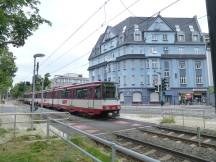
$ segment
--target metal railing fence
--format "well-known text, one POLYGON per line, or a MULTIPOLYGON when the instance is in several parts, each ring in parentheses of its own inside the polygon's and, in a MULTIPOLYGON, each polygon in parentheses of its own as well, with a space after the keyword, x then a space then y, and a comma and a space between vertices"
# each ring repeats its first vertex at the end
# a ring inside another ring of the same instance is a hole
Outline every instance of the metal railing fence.
POLYGON ((62 127, 67 127, 65 128, 72 130, 70 131, 75 131, 80 134, 84 135, 93 140, 103 144, 111 148, 111 160, 112 162, 116 162, 117 158, 116 157, 116 151, 122 152, 122 153, 130 156, 133 158, 139 159, 139 160, 147 162, 159 162, 159 160, 154 159, 147 156, 134 151, 121 146, 109 141, 83 131, 72 126, 66 124, 60 121, 50 118, 48 118, 47 123, 47 137, 48 139, 51 131, 53 133, 65 141, 72 146, 74 146, 86 155, 90 157, 97 162, 100 161, 96 157, 92 157, 92 155, 91 155, 83 149, 69 140, 65 137, 58 134, 57 132, 53 131, 51 126, 53 123, 57 123, 58 124, 62 127))

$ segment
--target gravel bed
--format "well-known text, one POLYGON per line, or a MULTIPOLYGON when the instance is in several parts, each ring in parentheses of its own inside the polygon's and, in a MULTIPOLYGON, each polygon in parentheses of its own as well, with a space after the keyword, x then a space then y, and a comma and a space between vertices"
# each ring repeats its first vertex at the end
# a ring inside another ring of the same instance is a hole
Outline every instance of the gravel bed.
POLYGON ((171 150, 173 150, 181 152, 185 154, 190 155, 196 156, 200 158, 209 160, 210 161, 216 161, 216 151, 210 149, 206 149, 201 147, 193 147, 189 145, 182 143, 176 143, 176 141, 168 140, 164 140, 163 138, 157 137, 155 138, 148 134, 144 134, 137 130, 132 131, 134 132, 121 132, 121 134, 125 136, 130 138, 135 139, 153 144, 158 145, 163 147, 168 148, 171 150))
MULTIPOLYGON (((168 160, 164 160, 166 161, 161 160, 161 162, 182 162, 188 158, 186 158, 178 157, 178 156, 171 154, 173 153, 169 153, 166 151, 161 151, 161 150, 159 151, 153 147, 150 146, 137 143, 134 143, 135 146, 141 145, 143 146, 139 149, 134 150, 134 151, 138 152, 142 154, 144 154, 149 151, 153 149, 154 149, 157 151, 151 154, 145 156, 148 156, 152 158, 160 160, 159 159, 162 157, 168 154, 174 155, 168 160)), ((125 143, 129 141, 128 140, 123 138, 117 137, 116 135, 108 134, 104 135, 100 135, 100 137, 108 140, 120 145, 125 143)), ((125 147, 133 150, 133 149, 132 147, 131 149, 131 145, 127 145, 129 146, 123 146, 125 147)), ((191 160, 187 161, 190 162, 190 161, 191 160)), ((132 162, 134 161, 129 161, 132 162)))
MULTIPOLYGON (((162 128, 167 128, 175 130, 181 130, 187 132, 197 133, 197 129, 192 127, 187 127, 175 125, 161 124, 163 125, 158 126, 162 128)), ((214 130, 205 129, 201 129, 201 135, 211 136, 215 138, 216 138, 216 127, 214 132, 214 130)))
MULTIPOLYGON (((184 133, 180 133, 172 132, 172 134, 167 134, 171 132, 171 131, 164 130, 156 127, 147 127, 145 128, 142 128, 138 129, 144 132, 147 131, 146 133, 151 134, 155 134, 153 133, 159 134, 157 133, 162 133, 162 135, 160 136, 164 137, 169 136, 173 136, 174 138, 170 137, 166 137, 168 138, 170 138, 177 141, 178 140, 180 140, 186 143, 187 143, 191 141, 186 142, 188 141, 186 140, 191 140, 192 143, 198 144, 198 140, 197 138, 193 139, 190 138, 194 137, 194 135, 184 134, 183 136, 179 137, 177 136, 184 133), (165 135, 165 136, 163 135, 164 133, 165 135), (178 138, 174 139, 176 137, 178 138), (185 139, 186 141, 183 140, 185 139), (149 131, 151 132, 148 132, 149 131)), ((216 148, 216 141, 215 137, 214 139, 210 138, 204 137, 201 136, 200 138, 201 142, 205 144, 205 143, 208 144, 208 143, 212 145, 215 145, 211 147, 216 148)))

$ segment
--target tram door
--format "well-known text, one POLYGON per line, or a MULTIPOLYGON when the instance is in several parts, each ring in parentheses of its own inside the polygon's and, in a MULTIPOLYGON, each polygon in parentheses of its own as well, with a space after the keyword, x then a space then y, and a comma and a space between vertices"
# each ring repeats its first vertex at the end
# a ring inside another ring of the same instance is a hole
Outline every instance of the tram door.
POLYGON ((88 101, 88 108, 93 108, 94 106, 94 88, 89 88, 88 101))

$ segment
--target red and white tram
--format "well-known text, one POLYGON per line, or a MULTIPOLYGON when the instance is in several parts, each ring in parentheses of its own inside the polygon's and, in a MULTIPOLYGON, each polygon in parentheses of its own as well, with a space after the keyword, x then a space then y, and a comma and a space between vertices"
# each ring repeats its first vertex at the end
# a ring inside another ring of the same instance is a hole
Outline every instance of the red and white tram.
MULTIPOLYGON (((90 116, 109 116, 114 117, 119 116, 120 107, 120 103, 118 99, 117 100, 117 95, 115 83, 111 82, 93 82, 91 83, 71 85, 71 86, 60 87, 44 91, 43 94, 44 97, 43 102, 43 106, 49 108, 59 110, 63 110, 75 113, 79 113, 86 114, 90 116)), ((35 95, 35 104, 37 104, 41 105, 42 101, 41 96, 41 92, 36 92, 35 95)), ((24 95, 24 101, 28 103, 31 103, 31 97, 32 97, 30 93, 24 95)))

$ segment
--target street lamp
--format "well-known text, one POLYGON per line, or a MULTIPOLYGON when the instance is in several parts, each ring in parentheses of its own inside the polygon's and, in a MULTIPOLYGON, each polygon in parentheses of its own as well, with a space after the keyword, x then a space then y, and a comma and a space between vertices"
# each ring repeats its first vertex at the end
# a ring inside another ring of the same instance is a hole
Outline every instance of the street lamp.
MULTIPOLYGON (((34 60, 33 74, 32 83, 33 87, 32 88, 32 100, 31 111, 32 114, 34 106, 35 92, 35 71, 36 67, 35 69, 36 63, 36 58, 39 57, 43 57, 46 55, 39 53, 37 54, 36 54, 33 56, 34 60)), ((33 121, 32 123, 32 129, 33 127, 33 121)))

